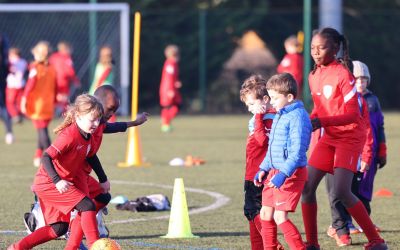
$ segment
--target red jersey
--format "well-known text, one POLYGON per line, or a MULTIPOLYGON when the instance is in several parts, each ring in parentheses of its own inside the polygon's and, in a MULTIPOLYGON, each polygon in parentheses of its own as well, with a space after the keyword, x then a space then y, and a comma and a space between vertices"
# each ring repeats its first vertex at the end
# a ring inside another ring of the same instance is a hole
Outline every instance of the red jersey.
POLYGON ((303 78, 303 57, 302 55, 298 53, 293 53, 295 54, 286 54, 278 66, 277 71, 279 73, 289 73, 293 76, 297 83, 298 87, 298 94, 302 88, 303 78))
POLYGON ((163 67, 161 80, 159 92, 160 98, 160 105, 163 106, 169 106, 175 104, 180 104, 181 102, 181 97, 179 92, 175 85, 176 82, 179 81, 179 71, 178 64, 175 60, 171 59, 167 59, 165 62, 163 67), (168 92, 172 92, 175 94, 172 98, 168 96, 168 92))
POLYGON ((358 104, 355 84, 355 80, 350 71, 337 61, 335 61, 325 66, 318 66, 314 73, 310 73, 309 78, 309 82, 311 94, 314 104, 314 108, 310 116, 313 118, 318 117, 324 130, 324 136, 320 139, 329 145, 333 145, 337 147, 354 151, 361 151, 365 142, 366 133, 365 128, 365 123, 362 118, 358 104))
POLYGON ((246 163, 245 180, 253 181, 254 177, 258 171, 261 163, 265 157, 268 147, 268 143, 269 135, 275 113, 276 112, 272 110, 268 110, 266 114, 258 114, 254 116, 254 119, 249 120, 249 128, 250 132, 247 138, 246 151, 246 163))
POLYGON ((73 62, 70 56, 71 55, 60 53, 61 52, 57 52, 53 54, 52 54, 50 58, 49 59, 50 64, 53 65, 56 71, 57 79, 57 92, 61 94, 69 94, 70 90, 70 84, 73 82, 77 82, 77 77, 75 71, 73 67, 73 62))
MULTIPOLYGON (((91 136, 92 142, 91 146, 92 145, 90 153, 88 156, 89 157, 94 156, 98 151, 101 145, 103 136, 103 132, 106 127, 106 123, 101 123, 95 131, 91 136)), ((89 174, 92 170, 92 168, 86 161, 85 164, 83 168, 86 173, 89 174)))
POLYGON ((368 105, 365 99, 360 95, 359 96, 359 103, 361 103, 362 115, 363 120, 365 124, 366 130, 366 140, 363 149, 361 157, 361 160, 365 162, 369 165, 373 164, 371 163, 373 156, 373 133, 371 128, 369 114, 368 105))
MULTIPOLYGON (((51 157, 56 171, 61 179, 73 182, 81 175, 81 169, 86 163, 87 156, 91 154, 92 143, 92 139, 87 140, 83 138, 76 123, 74 123, 61 131, 54 142, 52 143, 50 147, 46 149, 46 153, 51 157)), ((47 185, 48 184, 54 187, 52 180, 49 177, 43 166, 41 165, 35 177, 34 184, 34 188, 46 189, 47 185)))

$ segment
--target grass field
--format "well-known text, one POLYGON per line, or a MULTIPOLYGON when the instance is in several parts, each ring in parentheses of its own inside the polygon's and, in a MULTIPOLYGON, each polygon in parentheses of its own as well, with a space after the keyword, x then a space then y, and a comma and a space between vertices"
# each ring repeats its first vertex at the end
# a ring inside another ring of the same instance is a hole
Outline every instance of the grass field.
MULTIPOLYGON (((248 235, 247 222, 243 215, 243 183, 245 144, 247 133, 247 123, 250 116, 181 116, 175 121, 174 131, 169 134, 162 134, 159 129, 159 117, 152 117, 140 130, 143 155, 147 161, 151 163, 150 167, 134 168, 117 168, 117 163, 124 160, 127 140, 126 134, 106 135, 99 156, 112 182, 112 196, 122 194, 132 199, 154 193, 163 193, 172 199, 172 189, 174 178, 183 177, 189 209, 198 209, 214 204, 217 200, 206 193, 192 192, 191 188, 218 193, 229 198, 229 202, 220 208, 190 215, 192 232, 201 237, 194 239, 161 239, 168 232, 168 219, 153 219, 160 216, 168 216, 169 212, 136 213, 116 210, 113 205, 109 205, 109 214, 106 218, 112 238, 117 240, 124 249, 250 249, 248 235), (189 154, 202 157, 207 161, 205 165, 194 167, 170 167, 167 162, 175 157, 183 157, 189 154), (119 223, 129 219, 130 223, 119 223)), ((0 143, 0 194, 1 198, 0 213, 0 249, 5 249, 11 243, 24 236, 23 214, 29 210, 33 198, 30 188, 36 168, 32 167, 32 159, 36 141, 36 134, 31 124, 27 122, 15 127, 16 143, 10 146, 0 143)), ((383 235, 391 249, 400 249, 400 171, 400 113, 387 113, 385 117, 386 121, 386 133, 388 144, 388 165, 378 173, 375 189, 388 188, 395 194, 392 198, 376 198, 372 203, 373 219, 375 223, 383 228, 383 235)), ((335 242, 324 234, 330 222, 330 214, 324 184, 319 189, 319 238, 322 249, 337 249, 335 242)), ((38 249, 63 249, 65 240, 56 240, 36 248, 38 249)), ((361 249, 366 240, 363 235, 353 236, 353 245, 347 249, 361 249)), ((290 217, 299 228, 304 233, 299 206, 296 212, 290 217)), ((52 127, 59 122, 54 121, 52 127)), ((283 237, 279 235, 281 242, 283 237)))

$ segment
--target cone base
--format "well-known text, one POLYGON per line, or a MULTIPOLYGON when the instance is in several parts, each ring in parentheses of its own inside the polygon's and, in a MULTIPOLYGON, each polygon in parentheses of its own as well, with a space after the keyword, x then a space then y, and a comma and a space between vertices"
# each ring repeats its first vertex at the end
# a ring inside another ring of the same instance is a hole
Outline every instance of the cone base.
POLYGON ((200 236, 192 235, 194 234, 180 235, 176 235, 168 234, 164 236, 160 236, 160 238, 200 238, 200 236))
POLYGON ((119 162, 117 165, 117 166, 122 168, 137 167, 150 167, 151 165, 151 164, 146 162, 138 163, 133 163, 123 162, 119 162))

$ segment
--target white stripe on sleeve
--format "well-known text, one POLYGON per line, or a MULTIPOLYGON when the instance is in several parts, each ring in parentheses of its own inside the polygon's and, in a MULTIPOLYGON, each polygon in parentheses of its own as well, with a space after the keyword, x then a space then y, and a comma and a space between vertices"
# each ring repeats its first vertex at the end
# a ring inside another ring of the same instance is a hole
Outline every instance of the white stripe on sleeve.
POLYGON ((355 95, 356 91, 356 86, 354 86, 352 90, 344 96, 344 102, 346 103, 355 95))

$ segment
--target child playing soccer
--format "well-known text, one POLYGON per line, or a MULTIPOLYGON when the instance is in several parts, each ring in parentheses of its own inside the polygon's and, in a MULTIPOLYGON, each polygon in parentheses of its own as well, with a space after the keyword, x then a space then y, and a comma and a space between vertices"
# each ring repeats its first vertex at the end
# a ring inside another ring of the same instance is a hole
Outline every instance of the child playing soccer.
POLYGON ((351 185, 354 174, 357 170, 357 163, 365 142, 366 133, 364 121, 360 114, 354 78, 348 68, 348 54, 347 39, 333 28, 325 28, 316 32, 313 36, 311 44, 311 54, 316 65, 309 76, 309 84, 314 104, 314 108, 311 114, 313 129, 324 128, 324 133, 311 154, 308 164, 308 179, 302 194, 302 212, 307 241, 307 249, 319 249, 317 223, 317 211, 316 190, 322 178, 328 173, 333 174, 334 188, 335 195, 342 203, 364 231, 369 241, 364 249, 387 249, 387 245, 377 232, 363 204, 351 191, 351 185), (335 58, 342 44, 343 46, 344 62, 335 58))
POLYGON ((248 109, 253 115, 249 122, 249 134, 247 138, 246 151, 246 165, 244 189, 245 193, 244 213, 249 222, 250 238, 252 250, 264 249, 261 233, 261 222, 260 217, 262 186, 258 187, 253 184, 253 179, 258 170, 259 165, 265 157, 268 144, 268 138, 270 131, 272 122, 275 112, 269 103, 270 99, 266 87, 266 80, 258 75, 253 75, 245 80, 240 91, 240 100, 245 103, 248 109))
POLYGON ((175 45, 168 45, 165 49, 164 53, 166 58, 163 68, 159 92, 160 97, 161 113, 161 132, 171 132, 171 122, 176 116, 179 111, 179 106, 181 105, 182 99, 179 89, 182 85, 179 79, 179 69, 178 64, 180 57, 179 52, 179 48, 175 45))
POLYGON ((294 212, 299 201, 307 176, 307 171, 306 167, 307 161, 306 152, 308 148, 310 141, 312 126, 308 115, 301 101, 296 100, 297 90, 297 83, 290 73, 285 73, 271 76, 266 85, 271 100, 270 103, 276 109, 277 113, 274 118, 269 138, 268 149, 266 157, 260 165, 260 169, 254 178, 254 185, 259 186, 264 185, 262 196, 261 220, 264 249, 276 249, 277 246, 276 237, 277 232, 275 222, 284 235, 286 241, 291 249, 305 249, 305 245, 298 230, 288 217, 288 212, 294 212))
POLYGON ((48 42, 44 41, 41 41, 31 50, 34 57, 34 61, 30 66, 28 81, 25 87, 23 95, 21 99, 21 112, 31 119, 33 124, 37 131, 38 135, 38 145, 34 156, 33 163, 35 167, 39 166, 43 150, 47 149, 50 145, 50 138, 48 132, 48 126, 52 119, 55 107, 56 93, 56 71, 54 67, 48 63, 48 57, 50 48, 48 42))
POLYGON ((103 108, 96 98, 86 94, 77 97, 75 103, 70 107, 62 124, 57 127, 55 131, 58 135, 56 139, 44 153, 42 159, 40 167, 36 173, 32 189, 37 195, 41 205, 46 224, 46 226, 40 228, 8 248, 9 250, 16 249, 29 249, 65 234, 67 232, 70 219, 70 213, 73 209, 77 209, 81 213, 82 227, 89 245, 90 246, 99 238, 96 220, 95 204, 80 188, 87 183, 82 183, 83 178, 82 171, 82 166, 86 165, 87 156, 91 154, 93 141, 91 136, 96 130, 100 123, 100 120, 103 114, 103 108))
MULTIPOLYGON (((108 204, 111 198, 109 192, 110 188, 110 184, 104 172, 100 162, 96 154, 102 142, 103 133, 112 133, 123 132, 127 130, 127 128, 140 125, 147 121, 148 113, 143 113, 138 115, 135 121, 124 122, 106 123, 115 113, 119 107, 120 103, 117 91, 110 85, 103 85, 96 89, 94 95, 99 100, 102 105, 104 110, 104 114, 99 126, 94 134, 92 134, 92 139, 94 142, 92 146, 92 151, 94 155, 88 158, 88 163, 83 166, 83 175, 85 178, 83 182, 87 184, 87 187, 84 187, 89 196, 93 201, 97 212, 108 204), (99 181, 98 181, 90 175, 92 168, 98 177, 99 181)), ((83 232, 81 222, 81 216, 78 214, 72 222, 70 235, 65 249, 77 249, 79 246, 83 237, 83 232)))

